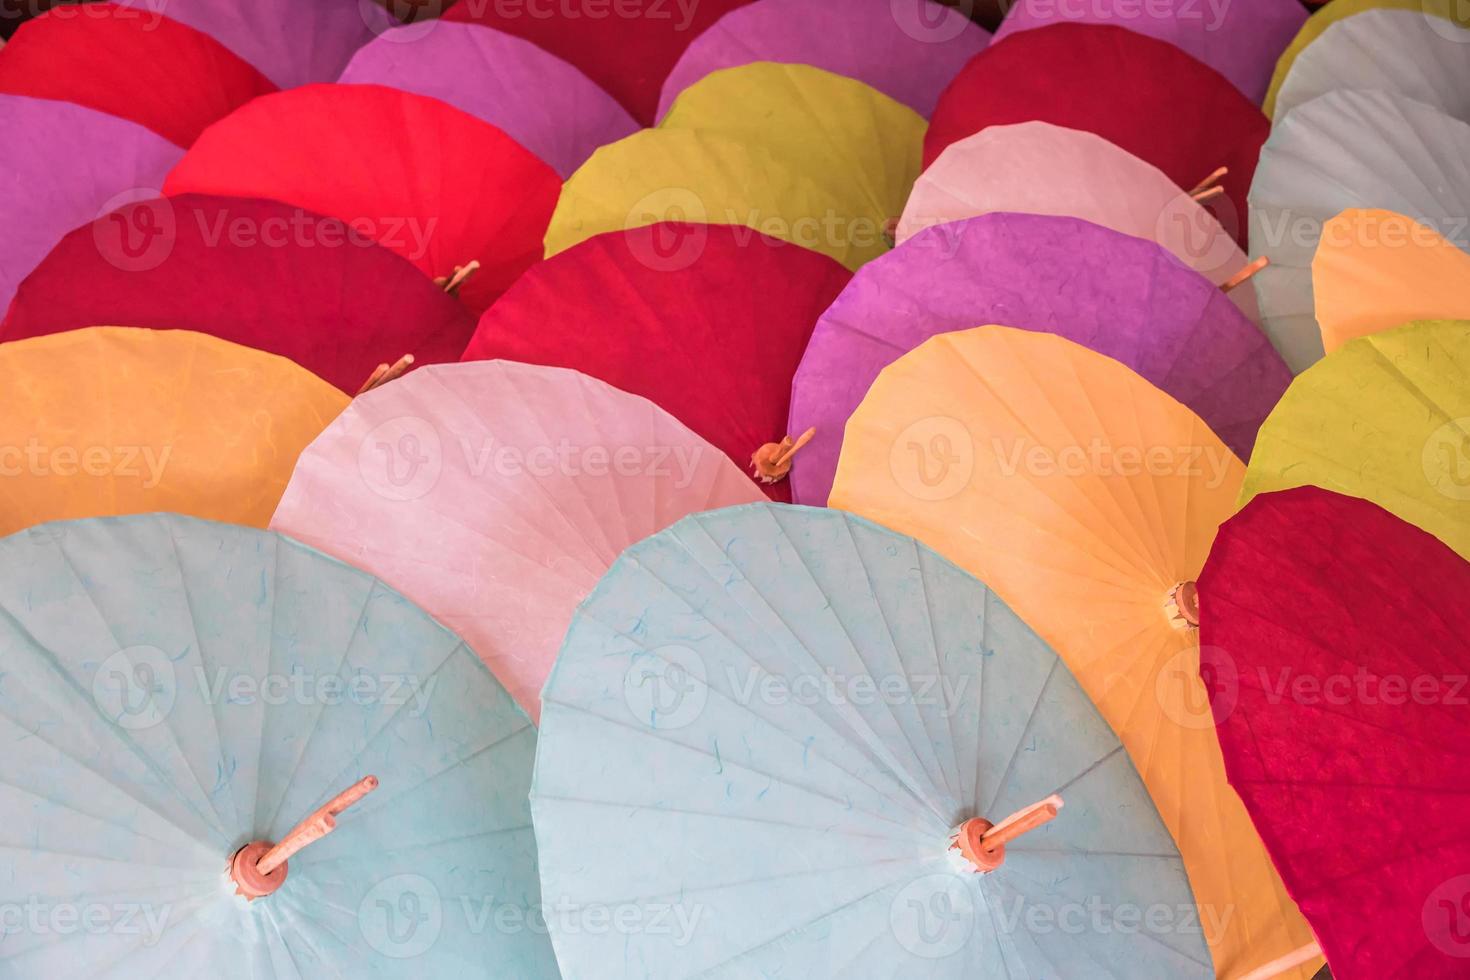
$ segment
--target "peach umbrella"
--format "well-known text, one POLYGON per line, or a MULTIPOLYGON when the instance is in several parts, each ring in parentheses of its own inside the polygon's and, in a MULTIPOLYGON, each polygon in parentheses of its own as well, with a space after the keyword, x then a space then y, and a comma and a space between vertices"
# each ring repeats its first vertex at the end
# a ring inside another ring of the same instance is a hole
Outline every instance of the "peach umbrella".
POLYGON ((1326 223, 1311 267, 1316 314, 1326 352, 1330 353, 1352 339, 1414 321, 1441 318, 1470 320, 1470 255, 1431 228, 1396 212, 1374 209, 1348 209, 1326 223))
POLYGON ((1126 746, 1184 859, 1218 976, 1228 978, 1308 944, 1313 935, 1286 892, 1241 802, 1228 785, 1200 669, 1194 582, 1219 525, 1231 512, 1244 467, 1195 414, 1117 362, 1055 335, 987 326, 937 336, 884 369, 849 423, 830 503, 918 538, 986 582, 1055 649, 1126 746))
POLYGON ((988 128, 948 146, 915 183, 898 226, 897 240, 902 243, 923 228, 992 212, 1011 212, 1074 217, 1162 245, 1189 266, 1230 292, 1232 298, 1252 320, 1259 320, 1253 289, 1239 288, 1256 269, 1215 216, 1199 202, 1225 199, 1220 173, 1192 192, 1184 191, 1155 166, 1091 132, 1035 121, 988 128))
POLYGON ((348 396, 288 360, 189 331, 154 331, 134 328, 94 327, 0 345, 0 375, 6 378, 6 409, 0 424, 0 535, 50 520, 164 511, 263 528, 274 510, 301 449, 348 404, 348 396))
POLYGON ((1405 521, 1435 535, 1466 558, 1470 558, 1470 320, 1418 322, 1351 340, 1297 377, 1260 429, 1241 493, 1241 507, 1257 494, 1311 485, 1373 502, 1405 521))
POLYGON ((738 465, 653 403, 571 370, 505 361, 479 361, 426 367, 358 399, 305 450, 270 526, 370 572, 401 591, 464 638, 534 720, 539 719, 541 690, 573 612, 624 548, 697 511, 766 499, 738 465))

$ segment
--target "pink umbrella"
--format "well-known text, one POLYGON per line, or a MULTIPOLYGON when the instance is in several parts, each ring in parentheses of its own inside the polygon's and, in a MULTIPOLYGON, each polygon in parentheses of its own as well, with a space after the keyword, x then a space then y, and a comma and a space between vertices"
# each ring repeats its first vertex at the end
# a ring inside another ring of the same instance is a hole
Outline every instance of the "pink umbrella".
POLYGON ((573 612, 624 548, 694 512, 766 499, 735 463, 650 402, 573 371, 504 361, 485 361, 427 367, 358 398, 303 454, 270 526, 368 571, 414 600, 468 642, 534 720, 539 717, 539 694, 573 612))
POLYGON ((74 104, 14 95, 0 95, 0 173, 4 174, 0 197, 0 235, 5 239, 0 254, 0 309, 8 306, 18 284, 66 233, 129 200, 156 195, 164 176, 184 152, 143 126, 74 104))
POLYGON ((1033 213, 1076 217, 1133 236, 1156 242, 1214 283, 1228 288, 1232 298, 1253 321, 1260 321, 1253 288, 1237 288, 1255 270, 1233 237, 1200 201, 1225 200, 1218 182, 1191 193, 1180 188, 1156 167, 1093 133, 1037 121, 990 127, 948 146, 915 183, 897 230, 900 243, 927 227, 993 212, 1033 213))
POLYGON ((153 17, 165 16, 213 37, 282 88, 335 79, 356 50, 400 22, 373 0, 148 0, 115 0, 119 5, 134 8, 153 17))
POLYGON ((1220 72, 1257 105, 1263 101, 1277 60, 1307 19, 1307 10, 1296 0, 1229 0, 1223 3, 1208 3, 1201 0, 1152 0, 1144 5, 1134 0, 1092 0, 1088 3, 1060 3, 1055 0, 1019 0, 1010 10, 996 32, 995 42, 1016 33, 1062 22, 1111 25, 1165 41, 1220 72))
POLYGON ((641 128, 624 108, 576 68, 531 43, 503 32, 471 23, 435 22, 430 29, 418 24, 392 29, 356 53, 339 80, 345 83, 379 84, 440 99, 501 129, 567 178, 600 146, 620 140, 641 128))
POLYGON ((727 13, 688 47, 664 83, 658 112, 661 119, 682 91, 715 71, 759 61, 805 64, 857 79, 905 104, 926 118, 932 113, 940 93, 970 58, 988 44, 988 33, 959 12, 927 0, 845 0, 839 3, 814 3, 810 0, 760 0, 727 13))

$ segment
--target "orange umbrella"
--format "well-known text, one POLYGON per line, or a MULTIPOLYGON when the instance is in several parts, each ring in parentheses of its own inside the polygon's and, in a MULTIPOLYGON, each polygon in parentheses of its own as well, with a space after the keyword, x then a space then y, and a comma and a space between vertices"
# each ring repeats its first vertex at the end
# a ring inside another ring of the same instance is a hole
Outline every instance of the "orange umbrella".
POLYGON ((1470 320, 1470 255, 1428 226, 1393 211, 1350 208, 1326 223, 1311 267, 1316 314, 1326 352, 1330 353, 1350 340, 1419 320, 1453 319, 1470 320))
POLYGON ((348 396, 288 360, 193 332, 95 327, 0 345, 0 375, 6 379, 6 407, 0 425, 0 536, 49 520, 166 511, 265 528, 285 488, 299 452, 348 405, 348 396))
POLYGON ((1184 859, 1218 976, 1232 977, 1309 944, 1313 935, 1282 885, 1242 803, 1227 783, 1200 664, 1193 580, 1202 567, 1219 524, 1231 514, 1245 468, 1197 416, 1119 363, 1052 334, 989 326, 935 337, 884 369, 848 425, 830 505, 855 512, 921 540, 984 581, 1058 652, 1126 746, 1184 859))

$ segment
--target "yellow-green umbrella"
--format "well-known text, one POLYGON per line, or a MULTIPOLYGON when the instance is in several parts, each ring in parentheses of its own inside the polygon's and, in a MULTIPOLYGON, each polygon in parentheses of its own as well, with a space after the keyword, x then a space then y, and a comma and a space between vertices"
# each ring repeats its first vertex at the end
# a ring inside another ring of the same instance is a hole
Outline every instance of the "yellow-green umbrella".
POLYGON ((1421 321, 1352 340, 1298 376, 1259 432, 1242 491, 1241 506, 1260 493, 1311 485, 1372 501, 1406 521, 1433 534, 1470 559, 1470 320, 1421 321))

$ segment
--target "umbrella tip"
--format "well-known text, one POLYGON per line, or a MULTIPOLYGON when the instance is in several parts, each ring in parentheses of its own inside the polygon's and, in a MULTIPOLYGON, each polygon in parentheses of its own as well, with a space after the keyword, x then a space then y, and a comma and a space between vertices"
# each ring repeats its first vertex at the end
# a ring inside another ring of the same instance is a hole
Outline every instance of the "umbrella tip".
POLYGON ((757 480, 765 484, 773 484, 783 479, 789 474, 796 453, 812 439, 816 432, 815 428, 810 428, 793 440, 792 436, 787 436, 778 443, 768 443, 760 447, 751 457, 751 466, 757 480))
POLYGON ((1166 609, 1175 628, 1198 628, 1200 621, 1200 605, 1197 584, 1193 581, 1186 581, 1176 586, 1170 592, 1166 605, 1166 609))

